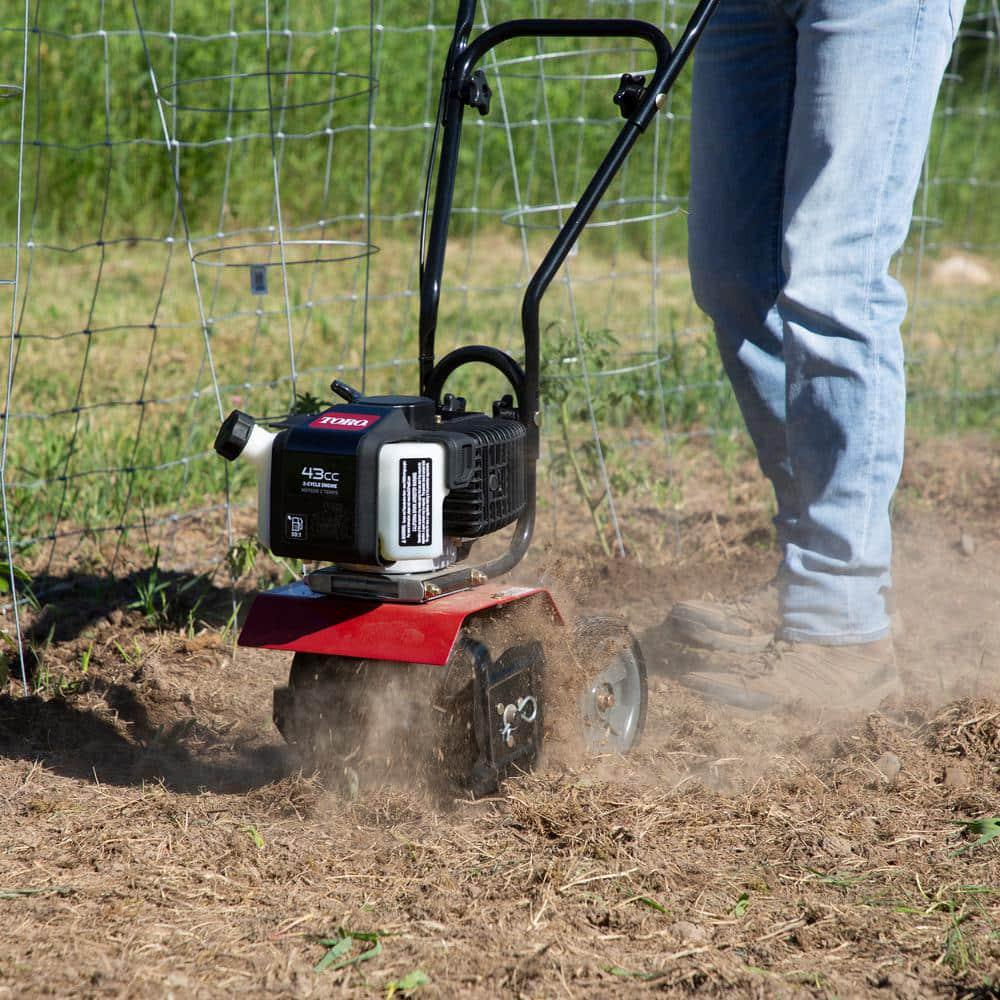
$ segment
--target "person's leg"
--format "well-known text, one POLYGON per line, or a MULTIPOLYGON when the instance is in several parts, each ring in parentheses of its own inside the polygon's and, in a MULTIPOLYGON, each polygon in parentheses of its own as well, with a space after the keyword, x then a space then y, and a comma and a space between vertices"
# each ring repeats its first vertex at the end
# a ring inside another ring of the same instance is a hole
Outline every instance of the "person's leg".
MULTIPOLYGON (((782 323, 775 304, 784 279, 781 258, 781 223, 787 141, 795 79, 795 33, 792 19, 772 0, 728 0, 718 7, 694 53, 689 216, 689 264, 694 298, 712 320, 721 357, 764 472, 773 484, 777 502, 776 529, 781 552, 797 515, 797 502, 785 445, 785 371, 782 353, 782 323)), ((696 647, 748 653, 767 647, 778 624, 777 588, 774 581, 729 601, 688 599, 673 605, 656 639, 696 647)))
POLYGON ((691 141, 691 181, 689 207, 689 263, 695 300, 713 321, 720 354, 763 469, 775 488, 778 512, 775 522, 782 547, 799 509, 785 445, 785 367, 782 355, 782 321, 774 305, 784 281, 781 257, 781 218, 788 133, 795 85, 796 40, 792 19, 772 0, 725 0, 718 7, 694 53, 691 141))
POLYGON ((778 298, 787 378, 786 414, 788 458, 801 508, 787 538, 782 601, 783 637, 793 641, 835 645, 874 642, 890 632, 885 597, 890 585, 891 545, 889 507, 902 465, 905 391, 900 325, 906 310, 905 292, 889 274, 890 261, 905 239, 930 128, 933 106, 953 41, 957 3, 898 0, 798 0, 784 5, 796 17, 797 43, 796 83, 784 180, 783 259, 786 280, 778 298))

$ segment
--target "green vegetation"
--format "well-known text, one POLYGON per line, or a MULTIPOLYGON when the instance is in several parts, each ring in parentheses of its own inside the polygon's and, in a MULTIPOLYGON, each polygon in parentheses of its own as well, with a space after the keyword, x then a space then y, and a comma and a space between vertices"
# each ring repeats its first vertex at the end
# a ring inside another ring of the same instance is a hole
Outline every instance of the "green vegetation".
POLYGON ((315 972, 336 971, 351 965, 355 966, 378 956, 382 953, 381 935, 376 932, 368 932, 346 931, 342 929, 333 937, 319 939, 318 943, 328 949, 325 955, 315 966, 315 972), (362 950, 354 954, 355 943, 362 943, 362 950))
MULTIPOLYGON (((29 187, 39 170, 43 186, 36 239, 96 233, 107 208, 105 235, 160 233, 172 217, 173 177, 150 75, 154 69, 168 126, 183 146, 180 169, 189 223, 196 234, 268 223, 271 207, 269 164, 271 126, 289 139, 282 149, 282 184, 296 195, 291 213, 300 222, 363 211, 371 56, 376 67, 373 202, 383 216, 412 212, 419 203, 429 134, 422 124, 433 119, 438 81, 454 14, 449 6, 434 8, 435 30, 427 30, 427 4, 393 5, 369 44, 369 4, 363 0, 340 0, 335 6, 271 0, 270 79, 263 4, 243 5, 231 25, 229 3, 139 4, 141 26, 130 1, 65 0, 40 6, 29 54, 29 187)), ((619 118, 611 100, 620 72, 648 68, 650 57, 642 44, 546 40, 544 64, 531 61, 536 43, 520 39, 499 49, 500 69, 487 67, 497 97, 483 128, 470 119, 456 203, 502 213, 517 204, 512 160, 520 165, 521 203, 543 205, 570 199, 606 147, 619 118), (570 181, 569 190, 554 191, 549 172, 522 165, 548 159, 550 138, 570 181), (502 124, 504 109, 512 122, 551 121, 555 126, 516 127, 509 141, 502 124), (538 85, 539 65, 547 80, 543 99, 538 85), (489 164, 489 177, 480 176, 479 164, 489 164)), ((996 84, 982 10, 968 6, 957 71, 942 88, 948 113, 938 116, 931 151, 932 171, 945 177, 927 193, 935 243, 1000 244, 1000 219, 982 203, 990 190, 961 180, 996 178, 997 144, 988 138, 996 84)), ((633 158, 618 194, 649 196, 651 171, 660 171, 659 191, 681 194, 687 189, 686 119, 691 74, 683 74, 673 96, 680 114, 658 130, 659 164, 651 156, 633 158)), ((0 25, 0 81, 21 79, 20 10, 11 4, 0 25)), ((15 101, 6 101, 0 115, 0 171, 14 167, 15 101)), ((588 16, 622 16, 617 0, 596 0, 587 6, 588 16)), ((579 15, 579 4, 550 0, 543 10, 548 16, 579 15)), ((12 229, 15 205, 0 198, 0 229, 12 229)), ((660 18, 660 5, 638 1, 632 16, 660 18)), ((639 247, 649 235, 637 225, 627 237, 639 247)))
MULTIPOLYGON (((181 4, 172 21, 170 5, 139 4, 148 57, 130 0, 108 0, 100 14, 89 0, 67 0, 39 9, 39 32, 30 39, 29 138, 29 185, 41 170, 45 211, 34 221, 47 238, 96 233, 107 206, 107 237, 112 233, 160 233, 172 217, 173 177, 158 111, 162 108, 172 134, 182 145, 180 173, 190 227, 197 234, 270 222, 270 128, 289 138, 282 152, 282 184, 296 196, 288 211, 299 222, 363 211, 370 78, 369 3, 343 0, 337 4, 292 4, 272 2, 270 79, 263 4, 239 10, 237 24, 229 24, 229 3, 181 4), (162 100, 158 109, 149 68, 155 72, 162 100)), ((518 39, 497 53, 504 65, 489 72, 496 97, 493 113, 480 128, 471 116, 456 196, 458 205, 478 204, 482 212, 503 212, 517 204, 502 105, 514 123, 539 118, 557 122, 550 136, 561 158, 571 155, 581 166, 568 174, 573 189, 556 193, 546 171, 521 168, 521 200, 541 206, 570 198, 602 155, 621 120, 612 99, 620 72, 651 66, 650 50, 642 44, 546 40, 548 86, 541 106, 537 64, 523 61, 536 52, 535 42, 518 39), (492 165, 488 179, 477 175, 479 162, 492 165), (602 78, 582 83, 584 74, 602 78)), ((426 4, 395 5, 373 37, 376 69, 373 200, 382 216, 411 212, 419 205, 429 134, 423 123, 434 119, 440 72, 455 14, 449 7, 435 9, 436 30, 428 30, 426 4)), ((0 81, 21 77, 18 16, 9 10, 0 28, 0 81)), ((516 163, 547 156, 549 139, 536 128, 518 127, 511 138, 516 163)), ((688 148, 678 135, 669 147, 664 190, 683 189, 688 148)), ((653 159, 632 163, 622 192, 649 192, 653 159)), ((616 0, 600 0, 587 8, 591 15, 621 16, 616 0)), ((547 15, 579 14, 579 6, 560 0, 545 5, 547 15)), ((14 205, 0 203, 0 227, 13 227, 14 205)), ((2 139, 14 134, 15 115, 7 114, 0 129, 2 139)), ((14 146, 2 147, 2 168, 16 164, 14 146)), ((678 84, 676 101, 686 106, 689 77, 678 84)))
POLYGON ((963 833, 977 836, 976 840, 953 852, 954 857, 972 848, 984 846, 1000 835, 1000 816, 993 816, 976 819, 956 821, 956 825, 960 826, 963 833))
MULTIPOLYGON (((230 26, 229 3, 139 4, 148 57, 130 0, 65 0, 36 7, 39 30, 30 36, 24 236, 35 244, 25 262, 7 472, 15 547, 34 569, 63 545, 101 564, 128 539, 153 552, 157 521, 252 500, 252 470, 220 461, 211 448, 220 413, 236 407, 271 418, 326 399, 331 375, 378 392, 415 390, 417 222, 440 67, 450 34, 451 9, 434 8, 438 30, 426 30, 427 5, 394 6, 374 39, 379 81, 374 96, 375 131, 369 134, 369 4, 356 0, 327 4, 271 2, 271 79, 267 79, 263 5, 242 6, 230 26), (216 252, 235 241, 269 245, 272 234, 271 128, 279 131, 284 222, 300 239, 366 240, 366 152, 372 141, 375 257, 328 266, 308 247, 288 270, 289 317, 284 316, 281 271, 271 267, 269 294, 251 296, 245 266, 241 255, 216 252), (176 216, 174 180, 150 76, 153 64, 169 129, 181 142, 179 174, 188 224, 201 254, 192 268, 176 216), (249 231, 215 243, 212 233, 249 231)), ((709 330, 692 303, 684 265, 685 219, 675 211, 651 223, 608 226, 588 232, 572 265, 572 291, 555 282, 543 306, 545 439, 542 472, 554 492, 568 488, 609 550, 604 464, 612 494, 680 508, 679 485, 670 481, 670 455, 690 434, 710 437, 713 455, 732 482, 747 445, 709 330)), ((577 194, 621 122, 611 101, 619 72, 646 68, 649 56, 638 47, 551 40, 541 63, 529 41, 503 47, 500 68, 487 66, 495 96, 490 118, 469 117, 455 204, 478 211, 456 215, 439 325, 439 351, 478 340, 519 352, 519 289, 553 233, 557 212, 499 220, 513 205, 566 203, 577 194), (549 153, 559 164, 556 188, 549 153)), ((997 295, 991 285, 934 286, 903 256, 900 276, 917 305, 907 326, 911 427, 928 431, 997 428, 997 295)), ((1000 239, 1000 215, 983 210, 984 179, 996 177, 997 144, 988 142, 996 42, 980 31, 962 35, 958 74, 947 79, 932 145, 931 177, 918 213, 927 217, 925 265, 950 246, 978 251, 989 266, 1000 239)), ((650 212, 649 191, 681 196, 687 189, 689 73, 673 95, 675 116, 662 115, 632 156, 597 221, 612 222, 650 212)), ((134 606, 151 621, 184 621, 198 612, 154 568, 138 585, 134 606)), ((0 14, 0 80, 20 79, 19 13, 0 14)), ((505 388, 493 373, 462 371, 449 386, 483 409, 505 388)), ((0 101, 0 177, 15 177, 18 101, 0 101)), ((234 580, 253 571, 257 550, 239 541, 228 566, 234 580)), ((13 233, 15 199, 0 196, 0 232, 13 233)), ((621 16, 618 0, 596 0, 588 14, 621 16)), ((660 6, 638 0, 634 15, 659 17, 660 6)), ((543 13, 579 13, 578 6, 556 0, 543 13)), ((243 532, 217 539, 214 558, 243 532)), ((0 277, 7 273, 11 253, 0 246, 0 277)))
MULTIPOLYGON (((15 536, 33 552, 17 560, 29 564, 67 533, 70 547, 92 542, 104 551, 131 537, 153 550, 157 518, 219 505, 227 498, 252 504, 254 478, 248 465, 223 463, 211 449, 219 418, 194 302, 181 282, 188 273, 179 264, 171 274, 171 315, 161 331, 117 328, 147 311, 163 279, 154 261, 140 256, 122 264, 127 283, 110 268, 99 287, 106 331, 56 343, 37 336, 20 341, 9 456, 10 505, 15 536)), ((613 276, 600 253, 584 252, 573 263, 573 305, 582 333, 578 343, 562 285, 555 285, 543 308, 543 393, 544 415, 543 491, 564 484, 577 498, 603 546, 608 544, 606 498, 590 416, 596 422, 612 494, 657 506, 682 504, 678 483, 670 483, 666 448, 681 449, 689 435, 707 436, 715 459, 733 484, 748 446, 707 325, 696 318, 682 263, 668 259, 660 262, 655 323, 650 314, 650 265, 635 251, 619 250, 613 276)), ((292 314, 298 366, 297 405, 290 397, 287 333, 280 315, 235 314, 246 299, 243 273, 226 271, 217 298, 235 317, 215 325, 211 343, 224 413, 236 406, 263 417, 327 399, 332 375, 359 385, 360 339, 336 304, 308 316, 303 308, 292 314)), ((991 287, 966 287, 925 297, 907 331, 911 427, 924 432, 996 428, 997 296, 991 287)), ((412 262, 412 243, 394 240, 375 260, 368 351, 368 391, 414 391, 416 346, 416 303, 379 292, 405 286, 412 262)), ((509 290, 472 297, 445 294, 441 313, 442 351, 473 338, 517 350, 518 293, 509 290)), ((38 261, 23 323, 31 331, 78 328, 95 288, 92 271, 38 261)), ((483 255, 497 288, 512 289, 523 271, 516 241, 457 239, 451 250, 457 263, 483 255)), ((481 410, 506 389, 493 370, 477 366, 458 373, 448 386, 481 410)), ((301 307, 316 270, 291 268, 291 302, 301 307)), ((257 552, 246 546, 231 556, 235 579, 251 573, 257 552)), ((137 605, 147 615, 163 617, 156 579, 137 605)), ((263 300, 269 310, 280 310, 280 295, 274 292, 263 300)))

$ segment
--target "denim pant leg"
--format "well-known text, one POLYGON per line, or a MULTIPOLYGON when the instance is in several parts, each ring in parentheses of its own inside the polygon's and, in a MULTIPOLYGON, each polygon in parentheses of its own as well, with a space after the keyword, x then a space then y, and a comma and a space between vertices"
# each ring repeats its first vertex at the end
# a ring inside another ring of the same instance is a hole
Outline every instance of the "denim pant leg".
POLYGON ((800 505, 799 516, 786 547, 782 611, 785 638, 837 645, 876 640, 890 631, 884 598, 890 586, 891 538, 889 508, 902 465, 905 392, 900 326, 907 305, 904 290, 889 274, 890 260, 905 240, 939 86, 949 56, 961 3, 933 0, 788 0, 784 7, 794 16, 797 33, 796 80, 785 173, 782 251, 786 281, 776 303, 783 325, 788 455, 800 505))
POLYGON ((775 304, 784 280, 781 258, 781 215, 787 142, 795 79, 795 33, 792 19, 772 0, 723 0, 694 52, 689 217, 689 262, 693 291, 697 302, 713 321, 720 354, 763 470, 774 486, 777 503, 776 529, 782 550, 799 508, 785 443, 785 370, 782 352, 782 323, 775 304))

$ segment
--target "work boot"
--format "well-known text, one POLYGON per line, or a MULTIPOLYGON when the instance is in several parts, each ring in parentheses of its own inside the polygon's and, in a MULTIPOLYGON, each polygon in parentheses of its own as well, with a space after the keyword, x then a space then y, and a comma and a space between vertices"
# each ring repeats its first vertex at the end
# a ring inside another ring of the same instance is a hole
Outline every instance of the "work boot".
POLYGON ((777 574, 765 584, 728 601, 707 599, 682 601, 673 605, 662 626, 667 638, 681 645, 744 654, 751 654, 764 651, 773 641, 779 621, 779 590, 777 574))
POLYGON ((870 643, 834 646, 776 641, 762 653, 749 657, 715 651, 688 650, 684 671, 675 677, 681 684, 698 692, 708 700, 751 711, 766 711, 784 706, 810 709, 871 711, 890 697, 902 694, 891 637, 870 643))

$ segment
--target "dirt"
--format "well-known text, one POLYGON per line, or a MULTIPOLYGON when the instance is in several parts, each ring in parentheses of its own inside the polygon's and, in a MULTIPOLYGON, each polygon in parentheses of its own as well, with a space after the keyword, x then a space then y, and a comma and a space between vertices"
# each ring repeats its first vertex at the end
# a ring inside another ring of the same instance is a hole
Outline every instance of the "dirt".
MULTIPOLYGON (((186 615, 154 624, 130 608, 139 576, 101 587, 97 578, 67 575, 35 620, 35 695, 22 698, 13 682, 0 698, 0 996, 404 995, 493 997, 620 996, 643 990, 698 995, 972 997, 1000 996, 1000 839, 968 823, 1000 816, 1000 462, 990 438, 912 446, 896 510, 899 657, 908 689, 902 705, 861 717, 783 715, 749 718, 707 706, 674 682, 655 628, 675 598, 735 593, 773 573, 766 499, 750 466, 740 471, 747 492, 721 514, 711 473, 680 514, 682 550, 642 541, 662 537, 662 516, 643 507, 625 511, 634 557, 608 562, 582 543, 571 553, 541 541, 520 577, 550 582, 565 612, 598 610, 624 613, 643 642, 651 672, 647 737, 634 755, 584 758, 558 733, 540 769, 480 801, 426 794, 404 779, 330 790, 302 770, 271 724, 271 689, 287 680, 288 655, 232 648, 219 627, 189 629, 186 615)), ((222 585, 207 592, 196 617, 225 622, 232 598, 222 585)))

